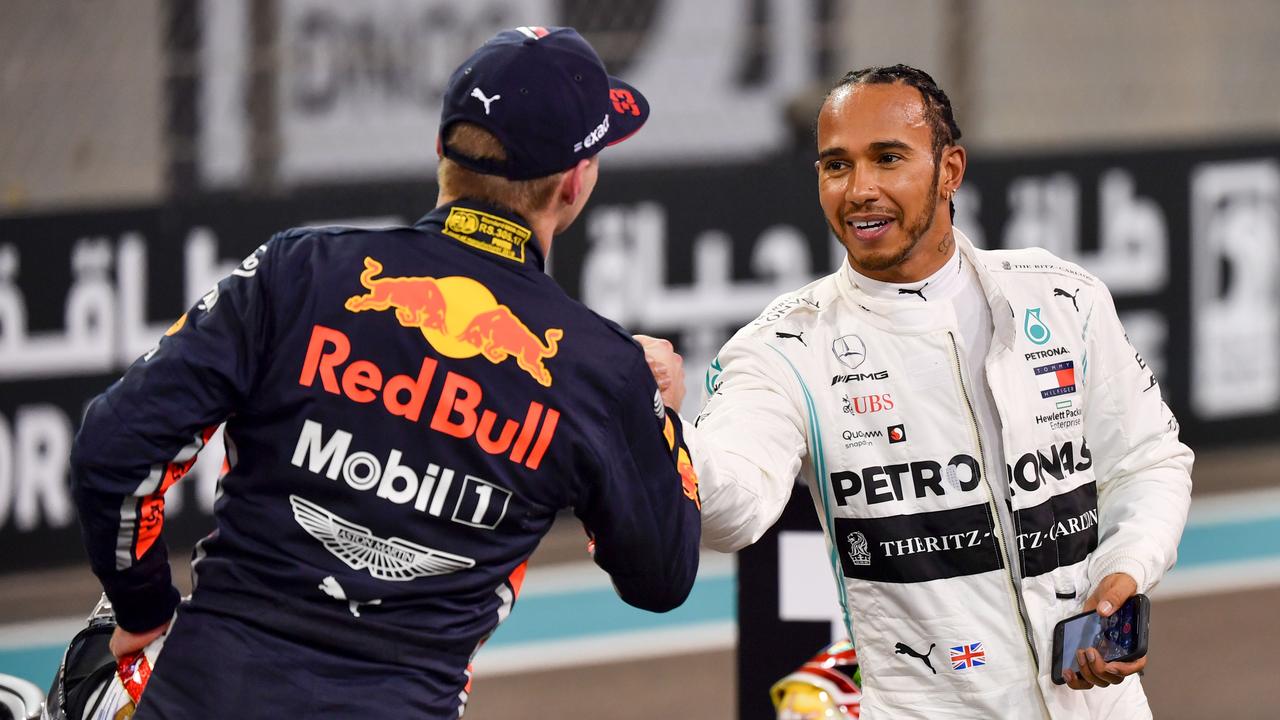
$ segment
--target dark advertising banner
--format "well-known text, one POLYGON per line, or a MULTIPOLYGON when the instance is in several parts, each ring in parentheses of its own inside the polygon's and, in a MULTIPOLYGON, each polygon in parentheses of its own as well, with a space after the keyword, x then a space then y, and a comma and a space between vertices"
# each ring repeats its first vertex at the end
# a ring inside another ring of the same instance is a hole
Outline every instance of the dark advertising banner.
POLYGON ((737 553, 738 602, 737 607, 739 632, 737 657, 738 717, 744 720, 776 720, 769 694, 770 687, 836 639, 847 639, 824 539, 810 496, 803 486, 796 485, 790 501, 776 524, 757 542, 737 553))
MULTIPOLYGON (((122 374, 129 364, 152 348, 171 323, 276 231, 298 224, 379 224, 413 222, 413 209, 431 206, 436 189, 426 182, 416 186, 348 188, 267 200, 215 197, 164 207, 0 219, 0 548, 0 572, 81 561, 84 557, 68 488, 68 452, 86 404, 122 374)), ((190 475, 167 493, 165 538, 173 546, 188 546, 212 529, 211 507, 224 452, 220 431, 202 452, 190 475)))
MULTIPOLYGON (((986 247, 1042 245, 1098 274, 1110 285, 1134 342, 1156 374, 1192 446, 1280 438, 1280 144, 1244 147, 974 160, 958 202, 957 226, 986 247)), ((0 545, 0 571, 78 561, 82 556, 67 486, 67 453, 85 404, 154 344, 171 322, 276 230, 304 224, 387 224, 412 222, 431 207, 436 189, 426 181, 310 188, 270 197, 211 195, 155 207, 0 218, 0 545)), ((640 171, 611 169, 606 152, 597 193, 577 224, 556 242, 549 269, 570 294, 634 330, 670 337, 685 355, 691 391, 686 412, 697 412, 702 371, 725 339, 775 297, 832 270, 842 255, 820 214, 811 159, 793 155, 733 166, 640 171)), ((210 508, 222 450, 215 438, 192 476, 170 491, 168 539, 183 546, 211 529, 210 508)))

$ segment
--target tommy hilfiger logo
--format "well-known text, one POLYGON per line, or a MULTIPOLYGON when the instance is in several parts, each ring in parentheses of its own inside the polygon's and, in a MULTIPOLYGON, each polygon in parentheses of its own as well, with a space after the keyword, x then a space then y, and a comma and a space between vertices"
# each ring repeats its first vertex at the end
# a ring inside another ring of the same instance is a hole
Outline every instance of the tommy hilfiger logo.
POLYGON ((1074 364, 1073 360, 1067 360, 1033 368, 1042 398, 1046 399, 1076 392, 1076 386, 1074 364))

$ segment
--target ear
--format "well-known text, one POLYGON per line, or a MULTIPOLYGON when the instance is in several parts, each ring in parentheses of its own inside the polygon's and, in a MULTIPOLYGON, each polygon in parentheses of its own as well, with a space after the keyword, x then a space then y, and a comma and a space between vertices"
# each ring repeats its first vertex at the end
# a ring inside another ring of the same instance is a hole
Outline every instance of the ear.
POLYGON ((952 196, 962 183, 967 163, 967 157, 965 149, 958 145, 951 145, 944 149, 940 161, 939 192, 948 197, 952 196))
POLYGON ((584 175, 591 161, 585 159, 579 161, 576 165, 565 172, 558 189, 558 195, 565 204, 574 205, 584 188, 584 175))

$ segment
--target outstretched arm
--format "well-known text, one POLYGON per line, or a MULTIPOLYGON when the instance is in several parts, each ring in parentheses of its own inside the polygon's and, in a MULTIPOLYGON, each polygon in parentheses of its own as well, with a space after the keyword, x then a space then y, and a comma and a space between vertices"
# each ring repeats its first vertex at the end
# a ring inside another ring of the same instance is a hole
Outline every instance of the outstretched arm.
MULTIPOLYGON (((701 483, 703 507, 703 540, 710 548, 730 553, 758 541, 784 510, 807 450, 807 437, 795 397, 800 382, 771 347, 741 333, 724 346, 716 361, 716 376, 708 388, 711 395, 693 428, 686 426, 686 436, 701 483)), ((645 344, 649 364, 656 377, 678 378, 683 375, 677 358, 667 342, 645 344)))
POLYGON ((620 598, 639 608, 660 612, 678 607, 690 592, 698 568, 700 532, 700 503, 698 479, 684 441, 684 427, 676 411, 667 407, 638 352, 623 384, 597 451, 599 476, 584 478, 575 509, 594 541, 594 561, 610 574, 620 598))

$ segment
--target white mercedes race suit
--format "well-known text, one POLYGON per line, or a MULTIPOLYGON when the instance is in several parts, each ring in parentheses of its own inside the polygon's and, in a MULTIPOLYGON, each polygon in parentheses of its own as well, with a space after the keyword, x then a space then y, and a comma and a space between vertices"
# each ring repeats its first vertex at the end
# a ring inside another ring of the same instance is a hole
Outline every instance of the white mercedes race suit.
POLYGON ((1104 575, 1129 573, 1145 593, 1172 567, 1189 506, 1192 452, 1178 440, 1178 423, 1163 401, 1154 375, 1126 338, 1108 290, 1095 276, 1042 250, 980 251, 956 231, 963 262, 972 262, 991 308, 995 329, 985 368, 966 368, 953 314, 934 303, 888 301, 869 297, 854 286, 850 266, 779 299, 725 345, 708 374, 710 398, 689 437, 701 485, 704 543, 727 553, 756 541, 780 515, 799 473, 808 484, 823 528, 844 614, 863 667, 863 718, 1143 718, 1151 715, 1136 675, 1113 687, 1078 691, 1050 681, 1054 624, 1076 613, 1104 575), (985 371, 1003 430, 1004 468, 986 468, 969 377, 985 371))

